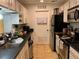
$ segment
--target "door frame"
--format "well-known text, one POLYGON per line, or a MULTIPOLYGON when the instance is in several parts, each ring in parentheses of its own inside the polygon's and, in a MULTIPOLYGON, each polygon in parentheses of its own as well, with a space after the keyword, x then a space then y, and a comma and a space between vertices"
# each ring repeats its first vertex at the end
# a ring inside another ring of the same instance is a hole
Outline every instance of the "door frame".
MULTIPOLYGON (((50 34, 51 36, 50 31, 50 25, 51 19, 50 14, 50 10, 36 10, 35 13, 35 19, 36 19, 36 12, 48 12, 49 17, 48 20, 49 20, 48 23, 49 23, 48 26, 48 30, 49 38, 48 36, 49 43, 47 44, 50 44, 50 34)), ((37 39, 36 36, 36 31, 35 34, 35 39, 34 37, 35 41, 37 39)), ((35 26, 36 26, 36 25, 35 24, 35 26)), ((36 42, 36 44, 37 44, 37 43, 36 42)), ((36 20, 35 20, 35 21, 36 21, 36 20)))

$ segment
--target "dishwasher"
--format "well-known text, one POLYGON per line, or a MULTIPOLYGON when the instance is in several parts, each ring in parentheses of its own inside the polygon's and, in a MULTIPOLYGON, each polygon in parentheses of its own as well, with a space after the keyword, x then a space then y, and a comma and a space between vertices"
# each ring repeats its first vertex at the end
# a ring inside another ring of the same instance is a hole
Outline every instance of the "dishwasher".
POLYGON ((31 37, 28 41, 29 51, 29 59, 33 59, 33 40, 31 40, 31 37))

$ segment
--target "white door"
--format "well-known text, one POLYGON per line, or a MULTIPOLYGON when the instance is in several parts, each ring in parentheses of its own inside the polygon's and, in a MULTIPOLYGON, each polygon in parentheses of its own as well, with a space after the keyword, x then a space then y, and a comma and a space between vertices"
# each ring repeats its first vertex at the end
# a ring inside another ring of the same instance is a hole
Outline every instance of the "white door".
POLYGON ((49 44, 49 40, 50 32, 50 25, 49 27, 50 22, 49 11, 36 11, 35 22, 35 43, 38 44, 49 44))

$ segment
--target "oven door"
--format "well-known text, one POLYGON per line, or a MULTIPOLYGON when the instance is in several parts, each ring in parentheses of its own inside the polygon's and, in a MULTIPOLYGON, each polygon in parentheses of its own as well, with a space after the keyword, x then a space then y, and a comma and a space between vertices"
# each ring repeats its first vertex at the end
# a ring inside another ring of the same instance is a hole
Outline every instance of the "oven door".
POLYGON ((68 59, 68 47, 61 39, 59 42, 59 59, 68 59))

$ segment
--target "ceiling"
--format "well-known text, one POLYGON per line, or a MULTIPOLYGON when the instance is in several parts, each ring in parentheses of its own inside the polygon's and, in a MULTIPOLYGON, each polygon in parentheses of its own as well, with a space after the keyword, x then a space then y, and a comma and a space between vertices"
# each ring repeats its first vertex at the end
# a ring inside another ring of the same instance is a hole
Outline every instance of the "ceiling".
MULTIPOLYGON (((43 0, 44 2, 42 3, 47 4, 51 4, 60 5, 66 2, 67 1, 69 0, 43 0)), ((41 4, 40 0, 17 0, 24 5, 31 4, 41 4)))

